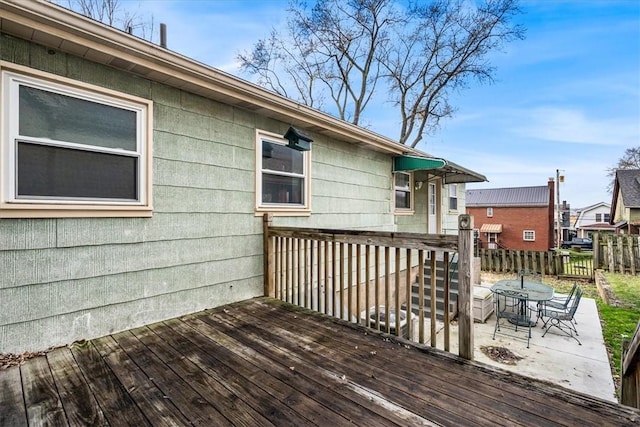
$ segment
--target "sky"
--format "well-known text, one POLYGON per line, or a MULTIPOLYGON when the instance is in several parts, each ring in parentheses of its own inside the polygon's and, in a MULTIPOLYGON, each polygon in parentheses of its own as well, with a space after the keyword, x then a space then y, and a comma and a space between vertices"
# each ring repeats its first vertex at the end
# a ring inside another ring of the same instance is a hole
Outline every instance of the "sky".
MULTIPOLYGON (((489 182, 468 184, 466 188, 495 188, 544 185, 558 174, 565 177, 560 184, 560 200, 565 200, 575 209, 602 202, 611 203, 607 170, 615 166, 627 148, 640 147, 640 0, 525 0, 520 3, 523 13, 515 20, 526 28, 526 39, 509 43, 502 51, 492 53, 489 60, 497 68, 494 84, 481 86, 473 81, 449 100, 456 109, 454 116, 443 121, 438 132, 425 138, 416 148, 435 156, 447 159, 487 176, 489 182)), ((248 80, 248 75, 241 75, 236 58, 238 53, 250 51, 255 42, 286 20, 287 0, 120 0, 124 7, 141 15, 152 16, 154 23, 166 23, 168 49, 248 80)), ((371 117, 366 125, 370 130, 392 138, 397 138, 398 123, 391 120, 371 117)))

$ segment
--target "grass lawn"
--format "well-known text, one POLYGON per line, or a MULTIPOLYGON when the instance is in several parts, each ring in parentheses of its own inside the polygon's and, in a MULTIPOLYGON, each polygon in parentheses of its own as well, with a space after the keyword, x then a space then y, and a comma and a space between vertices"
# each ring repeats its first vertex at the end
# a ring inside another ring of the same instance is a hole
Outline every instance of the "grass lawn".
POLYGON ((609 283, 614 294, 618 301, 618 306, 606 305, 599 297, 596 301, 602 325, 603 337, 610 355, 612 368, 617 382, 620 377, 621 371, 621 363, 622 341, 631 339, 640 318, 640 276, 605 273, 604 275, 609 283))

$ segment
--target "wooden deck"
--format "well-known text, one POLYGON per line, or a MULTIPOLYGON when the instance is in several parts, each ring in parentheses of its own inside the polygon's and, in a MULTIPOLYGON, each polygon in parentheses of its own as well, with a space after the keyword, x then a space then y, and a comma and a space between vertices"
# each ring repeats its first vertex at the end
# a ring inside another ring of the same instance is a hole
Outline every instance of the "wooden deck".
POLYGON ((536 381, 387 336, 269 299, 256 299, 215 309, 51 351, 46 355, 0 372, 0 426, 41 425, 144 425, 261 426, 424 425, 510 425, 623 426, 640 424, 640 411, 569 391, 550 384, 536 381))

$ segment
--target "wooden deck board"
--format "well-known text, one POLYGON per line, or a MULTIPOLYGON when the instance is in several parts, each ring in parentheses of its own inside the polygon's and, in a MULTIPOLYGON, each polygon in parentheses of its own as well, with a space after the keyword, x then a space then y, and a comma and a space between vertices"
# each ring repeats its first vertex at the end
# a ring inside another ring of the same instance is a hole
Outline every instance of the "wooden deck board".
POLYGON ((12 426, 19 427, 28 425, 27 421, 26 412, 24 404, 23 391, 21 380, 20 368, 16 366, 8 368, 5 372, 0 372, 0 426, 12 426))
MULTIPOLYGON (((450 370, 450 360, 432 357, 415 358, 408 367, 392 363, 397 357, 398 345, 389 341, 373 342, 362 334, 350 335, 345 341, 345 335, 337 333, 335 322, 331 318, 311 319, 301 316, 292 323, 290 315, 272 306, 267 306, 266 310, 253 310, 261 319, 257 324, 264 325, 268 319, 270 328, 277 323, 279 319, 283 319, 282 333, 303 336, 308 339, 323 340, 326 345, 327 339, 342 342, 351 359, 366 358, 368 363, 390 372, 398 372, 401 378, 428 378, 429 390, 436 390, 446 396, 450 393, 456 393, 452 397, 462 399, 479 410, 483 408, 489 412, 486 416, 490 419, 490 414, 499 415, 514 424, 529 425, 531 421, 524 416, 528 412, 539 424, 544 416, 548 418, 550 425, 558 425, 556 419, 566 419, 569 426, 583 422, 584 413, 576 414, 553 405, 553 401, 549 400, 544 389, 534 388, 527 382, 502 384, 500 388, 496 389, 495 381, 492 377, 493 372, 483 375, 475 369, 450 370), (511 411, 517 408, 517 416, 512 419, 508 418, 511 411), (457 384, 456 390, 450 387, 451 382, 457 384), (371 352, 375 352, 375 357, 367 357, 371 352), (391 350, 386 355, 383 349, 391 350), (356 345, 359 351, 353 351, 356 345)), ((321 346, 313 346, 314 354, 326 354, 327 350, 321 346)), ((229 313, 237 312, 230 308, 229 313)), ((238 310, 246 310, 243 306, 238 310)))
MULTIPOLYGON (((96 400, 100 406, 109 424, 113 426, 125 425, 151 426, 149 422, 140 410, 129 393, 138 388, 127 390, 111 370, 91 342, 81 345, 76 345, 71 348, 72 353, 85 378, 96 400)), ((138 386, 143 387, 144 383, 138 386)))
POLYGON ((76 363, 71 352, 68 348, 62 348, 58 350, 48 353, 47 357, 55 383, 59 392, 59 396, 70 425, 82 425, 103 426, 108 425, 103 413, 76 363))
POLYGON ((624 426, 640 424, 640 411, 567 390, 435 350, 268 299, 255 299, 119 333, 83 344, 55 350, 22 366, 0 371, 0 425, 149 425, 219 425, 248 426, 364 425, 373 426, 408 425, 437 425, 624 426))
POLYGON ((27 361, 21 369, 22 379, 24 391, 24 398, 27 416, 28 421, 30 425, 62 425, 67 424, 66 418, 48 362, 46 357, 38 357, 27 361))

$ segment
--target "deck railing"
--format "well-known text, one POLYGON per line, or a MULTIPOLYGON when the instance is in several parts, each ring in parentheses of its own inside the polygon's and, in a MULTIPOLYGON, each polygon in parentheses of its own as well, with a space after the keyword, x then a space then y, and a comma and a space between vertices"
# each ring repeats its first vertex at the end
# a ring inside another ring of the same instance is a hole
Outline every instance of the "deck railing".
POLYGON ((623 341, 622 361, 621 392, 621 397, 620 402, 625 405, 637 408, 640 408, 640 322, 638 322, 633 337, 629 340, 623 341))
POLYGON ((428 327, 430 345, 437 348, 437 332, 436 301, 443 300, 443 341, 440 348, 450 352, 450 314, 447 308, 451 305, 449 287, 451 274, 458 274, 458 355, 473 360, 473 333, 471 273, 473 219, 467 215, 459 216, 459 235, 445 235, 283 227, 272 226, 272 216, 264 215, 264 243, 265 295, 303 307, 421 343, 426 343, 428 327), (448 265, 456 252, 458 256, 457 272, 449 272, 448 265), (436 282, 442 283, 443 291, 441 296, 436 295, 436 282), (425 283, 425 264, 431 272, 429 283, 425 283), (442 261, 443 268, 437 276, 436 261, 442 261), (417 284, 418 299, 412 297, 412 287, 417 284), (425 307, 425 300, 430 300, 430 307, 425 307), (425 292, 430 292, 431 299, 425 297, 425 292))

